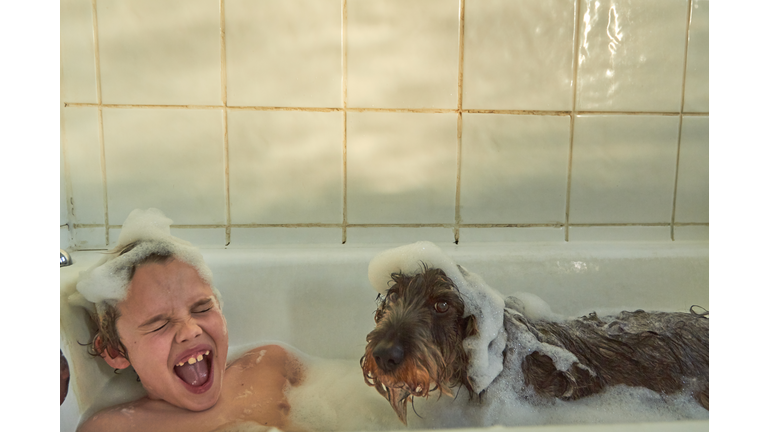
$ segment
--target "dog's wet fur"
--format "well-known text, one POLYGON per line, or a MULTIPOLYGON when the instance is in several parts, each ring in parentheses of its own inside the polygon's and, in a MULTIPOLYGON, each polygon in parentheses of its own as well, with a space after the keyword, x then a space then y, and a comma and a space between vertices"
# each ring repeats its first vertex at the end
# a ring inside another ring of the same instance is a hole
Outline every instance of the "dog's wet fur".
MULTIPOLYGON (((523 314, 513 312, 514 300, 508 298, 504 324, 508 332, 526 328, 539 341, 568 351, 578 359, 567 371, 558 370, 553 359, 537 350, 524 357, 521 367, 524 383, 541 396, 566 400, 574 400, 597 393, 610 386, 621 384, 648 388, 661 394, 672 394, 687 390, 708 411, 708 402, 708 313, 678 313, 633 311, 601 319, 595 313, 576 319, 560 322, 526 319, 523 314)), ((453 389, 460 385, 469 390, 471 399, 478 394, 472 390, 467 374, 468 357, 462 345, 463 339, 478 332, 473 315, 464 317, 464 304, 455 285, 441 269, 424 267, 415 275, 393 273, 389 291, 378 299, 379 303, 374 318, 377 326, 368 335, 365 353, 360 361, 366 383, 374 387, 388 400, 402 422, 406 423, 407 403, 415 397, 427 397, 431 391, 453 395, 453 389)))

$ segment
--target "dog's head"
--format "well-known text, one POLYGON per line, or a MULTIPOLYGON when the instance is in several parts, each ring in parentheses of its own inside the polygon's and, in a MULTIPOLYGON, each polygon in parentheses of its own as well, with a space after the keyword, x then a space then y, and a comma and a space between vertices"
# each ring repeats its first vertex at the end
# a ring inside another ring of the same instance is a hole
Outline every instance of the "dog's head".
POLYGON ((402 422, 406 423, 407 402, 414 397, 427 397, 431 391, 439 390, 440 394, 452 394, 451 388, 461 384, 470 388, 466 373, 467 355, 462 345, 464 338, 478 331, 473 316, 464 317, 464 303, 455 285, 442 270, 422 265, 420 271, 412 275, 392 273, 389 290, 378 298, 379 303, 374 318, 377 326, 368 334, 365 354, 360 360, 366 382, 377 389, 390 403, 402 422))

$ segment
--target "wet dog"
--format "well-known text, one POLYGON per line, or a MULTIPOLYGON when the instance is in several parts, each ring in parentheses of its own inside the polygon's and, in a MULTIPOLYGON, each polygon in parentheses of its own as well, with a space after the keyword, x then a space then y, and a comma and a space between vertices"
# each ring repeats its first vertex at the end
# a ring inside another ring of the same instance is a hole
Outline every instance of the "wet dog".
MULTIPOLYGON (((522 372, 524 385, 541 397, 574 400, 597 393, 613 385, 640 386, 665 395, 686 391, 708 411, 708 313, 675 313, 634 311, 601 318, 594 313, 577 319, 554 321, 533 318, 526 315, 525 304, 516 297, 504 300, 502 337, 506 340, 502 363, 507 370, 511 361, 518 362, 514 367, 522 372)), ((476 339, 481 329, 478 323, 478 313, 467 315, 466 298, 443 270, 422 264, 418 272, 408 274, 392 272, 388 290, 379 296, 375 317, 376 327, 368 334, 366 350, 360 362, 366 382, 386 398, 402 422, 406 423, 407 403, 415 397, 426 397, 433 391, 450 395, 461 385, 469 390, 471 397, 481 396, 488 383, 479 385, 469 371, 473 353, 468 350, 467 340, 476 339)), ((462 275, 471 275, 458 266, 462 275)))

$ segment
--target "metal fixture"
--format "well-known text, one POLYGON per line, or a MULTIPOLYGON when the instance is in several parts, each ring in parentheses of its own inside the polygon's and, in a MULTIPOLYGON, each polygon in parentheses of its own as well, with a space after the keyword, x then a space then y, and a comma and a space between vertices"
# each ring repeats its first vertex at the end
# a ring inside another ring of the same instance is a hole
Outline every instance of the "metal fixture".
POLYGON ((62 267, 69 266, 73 264, 73 261, 71 257, 65 250, 61 249, 60 250, 60 267, 62 267))

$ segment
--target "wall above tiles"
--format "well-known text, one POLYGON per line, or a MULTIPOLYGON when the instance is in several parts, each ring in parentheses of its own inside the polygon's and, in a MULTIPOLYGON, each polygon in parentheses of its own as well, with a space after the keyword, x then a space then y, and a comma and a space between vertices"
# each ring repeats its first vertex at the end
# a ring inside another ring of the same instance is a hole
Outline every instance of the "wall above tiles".
POLYGON ((174 234, 205 247, 245 247, 264 244, 339 244, 433 242, 696 241, 708 240, 708 22, 708 1, 692 0, 71 0, 61 0, 61 242, 64 249, 104 249, 114 245, 122 222, 133 208, 158 207, 174 220, 174 234))

